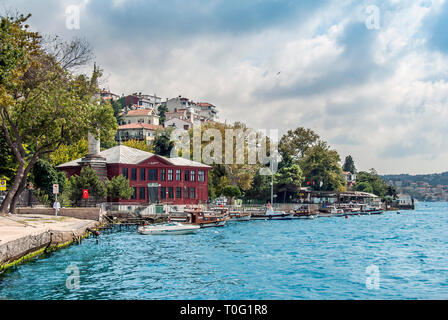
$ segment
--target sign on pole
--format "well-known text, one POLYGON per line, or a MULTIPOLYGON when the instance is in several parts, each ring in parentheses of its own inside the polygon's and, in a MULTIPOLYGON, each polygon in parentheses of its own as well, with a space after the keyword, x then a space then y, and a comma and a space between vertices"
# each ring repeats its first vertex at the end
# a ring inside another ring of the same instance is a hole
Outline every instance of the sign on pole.
POLYGON ((89 194, 88 189, 83 189, 83 199, 88 199, 89 198, 89 194))
POLYGON ((53 194, 58 194, 59 192, 59 185, 57 184, 53 184, 53 194))
POLYGON ((7 180, 0 180, 0 191, 6 191, 6 185, 7 187, 6 181, 7 180))

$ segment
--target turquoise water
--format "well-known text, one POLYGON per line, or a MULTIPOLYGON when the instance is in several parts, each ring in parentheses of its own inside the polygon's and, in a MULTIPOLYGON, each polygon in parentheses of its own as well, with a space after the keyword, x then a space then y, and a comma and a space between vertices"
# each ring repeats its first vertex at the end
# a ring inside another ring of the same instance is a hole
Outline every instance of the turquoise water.
POLYGON ((341 218, 322 218, 310 220, 232 222, 223 228, 202 229, 195 235, 145 236, 137 234, 136 229, 103 231, 97 245, 95 237, 86 239, 81 244, 69 247, 15 268, 0 277, 0 298, 7 299, 448 299, 448 203, 418 203, 416 211, 387 212, 382 215, 341 218), (72 263, 79 269, 79 288, 68 289, 66 283, 72 263), (369 277, 374 277, 373 284, 377 284, 376 288, 365 284, 369 277), (377 269, 377 276, 368 272, 377 269))

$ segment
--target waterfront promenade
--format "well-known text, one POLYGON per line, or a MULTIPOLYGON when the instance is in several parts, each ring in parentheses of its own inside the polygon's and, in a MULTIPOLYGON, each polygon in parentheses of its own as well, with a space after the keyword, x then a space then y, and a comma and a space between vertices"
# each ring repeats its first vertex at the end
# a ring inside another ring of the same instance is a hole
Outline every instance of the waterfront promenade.
POLYGON ((100 226, 100 221, 79 219, 71 217, 61 216, 55 216, 39 214, 16 214, 14 215, 0 216, 0 271, 43 253, 68 245, 79 240, 88 233, 88 229, 96 228, 100 226))

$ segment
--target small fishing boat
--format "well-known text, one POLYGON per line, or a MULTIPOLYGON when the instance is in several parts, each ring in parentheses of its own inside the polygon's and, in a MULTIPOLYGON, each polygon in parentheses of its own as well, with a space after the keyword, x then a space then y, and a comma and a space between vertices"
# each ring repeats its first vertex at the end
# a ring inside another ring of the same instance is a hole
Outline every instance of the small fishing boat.
POLYGON ((311 211, 309 207, 305 205, 301 205, 303 206, 297 208, 293 210, 293 219, 313 219, 317 216, 316 215, 311 213, 311 211))
POLYGON ((250 221, 251 219, 251 214, 249 213, 243 213, 239 211, 228 211, 227 214, 229 218, 229 221, 250 221))
POLYGON ((200 226, 200 228, 215 227, 221 227, 225 226, 228 219, 228 217, 221 215, 216 214, 212 212, 206 212, 199 208, 194 208, 192 209, 186 209, 185 211, 190 214, 189 224, 200 226))
POLYGON ((174 235, 189 234, 194 233, 201 227, 194 225, 186 225, 176 222, 172 222, 168 223, 151 225, 140 226, 138 229, 138 233, 145 235, 166 235, 170 234, 174 235))
POLYGON ((268 205, 266 211, 263 213, 252 213, 250 219, 253 220, 289 220, 293 219, 293 214, 284 212, 285 211, 274 211, 271 205, 268 205))
POLYGON ((361 205, 359 211, 352 211, 351 214, 368 215, 378 214, 382 214, 383 212, 384 211, 379 208, 377 208, 373 206, 367 205, 361 205))
POLYGON ((302 214, 294 213, 292 219, 316 219, 314 218, 318 215, 310 214, 302 214))

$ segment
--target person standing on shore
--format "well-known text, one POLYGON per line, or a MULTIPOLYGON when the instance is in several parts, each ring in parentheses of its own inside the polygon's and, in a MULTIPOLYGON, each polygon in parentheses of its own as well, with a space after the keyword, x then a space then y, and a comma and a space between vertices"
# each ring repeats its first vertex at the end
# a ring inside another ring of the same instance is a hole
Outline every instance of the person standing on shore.
POLYGON ((58 212, 60 208, 61 207, 59 202, 58 201, 57 199, 54 203, 53 207, 55 210, 55 215, 58 216, 58 212))

